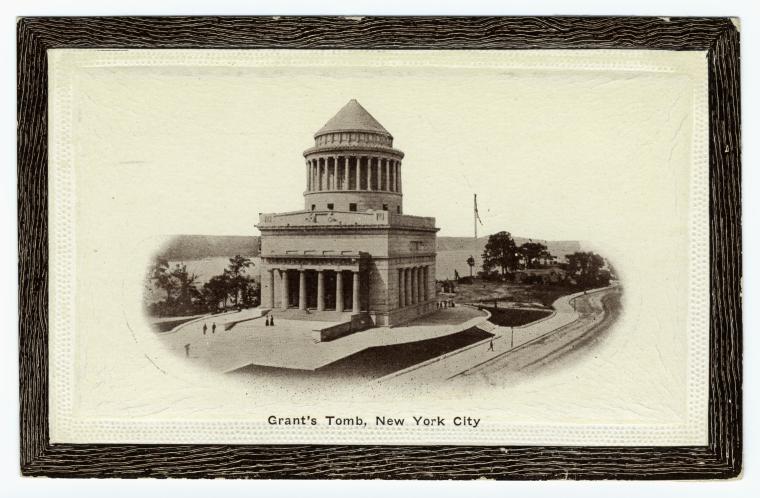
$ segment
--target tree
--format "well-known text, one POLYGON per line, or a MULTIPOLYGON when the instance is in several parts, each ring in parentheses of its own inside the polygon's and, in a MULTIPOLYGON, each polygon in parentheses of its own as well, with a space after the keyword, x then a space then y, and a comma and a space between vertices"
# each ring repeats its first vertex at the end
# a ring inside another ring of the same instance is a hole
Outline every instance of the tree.
POLYGON ((229 291, 232 296, 235 307, 239 304, 239 301, 249 284, 249 279, 246 274, 247 268, 253 265, 252 259, 239 255, 229 258, 229 264, 227 268, 224 272, 227 276, 229 280, 229 291))
POLYGON ((487 273, 496 268, 500 269, 502 277, 515 269, 518 255, 515 243, 510 233, 505 231, 503 231, 490 235, 482 255, 483 261, 483 268, 487 273))
POLYGON ((241 302, 243 306, 248 307, 252 307, 257 306, 260 302, 260 288, 259 284, 250 277, 246 277, 246 283, 241 294, 241 302))
POLYGON ((208 282, 204 283, 202 294, 205 302, 210 310, 217 310, 220 304, 221 304, 223 308, 227 308, 227 303, 230 293, 231 284, 228 273, 225 270, 225 273, 211 277, 208 282))
MULTIPOLYGON (((597 254, 592 252, 576 252, 565 256, 567 260, 567 270, 569 275, 574 278, 577 284, 583 288, 590 288, 604 283, 604 276, 601 271, 605 263, 604 258, 597 254)), ((607 276, 609 272, 604 272, 607 276)))
POLYGON ((470 278, 472 278, 473 274, 473 268, 475 264, 475 260, 473 256, 471 254, 466 261, 470 269, 470 278))
POLYGON ((185 264, 177 263, 170 273, 170 277, 174 282, 174 290, 176 295, 176 299, 174 303, 175 311, 180 313, 189 311, 193 308, 193 303, 200 295, 196 287, 197 275, 189 272, 188 271, 185 264))
POLYGON ((537 267, 539 260, 544 253, 548 254, 547 247, 543 244, 536 242, 529 241, 529 242, 524 243, 519 247, 518 251, 524 258, 526 268, 533 268, 537 267))
POLYGON ((161 258, 157 258, 149 270, 148 279, 152 284, 166 292, 166 303, 169 304, 171 300, 176 284, 172 279, 169 269, 169 264, 167 260, 161 258))
POLYGON ((197 275, 189 273, 185 264, 177 263, 172 268, 166 259, 157 258, 150 267, 147 276, 148 284, 151 289, 159 288, 166 293, 165 300, 148 304, 152 312, 161 315, 171 315, 182 314, 193 311, 200 295, 196 285, 197 275))

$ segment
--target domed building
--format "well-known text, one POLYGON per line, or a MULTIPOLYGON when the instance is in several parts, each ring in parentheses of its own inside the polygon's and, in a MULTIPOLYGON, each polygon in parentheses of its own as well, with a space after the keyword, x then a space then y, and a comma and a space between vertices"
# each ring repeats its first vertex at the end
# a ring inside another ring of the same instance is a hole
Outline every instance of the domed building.
POLYGON ((306 176, 303 210, 283 213, 262 213, 257 226, 261 233, 262 307, 283 310, 294 316, 319 313, 333 321, 349 323, 351 331, 375 326, 395 326, 435 310, 436 227, 434 218, 405 215, 403 210, 402 167, 403 152, 393 147, 393 136, 366 110, 355 100, 351 100, 314 135, 315 145, 304 152, 306 176))

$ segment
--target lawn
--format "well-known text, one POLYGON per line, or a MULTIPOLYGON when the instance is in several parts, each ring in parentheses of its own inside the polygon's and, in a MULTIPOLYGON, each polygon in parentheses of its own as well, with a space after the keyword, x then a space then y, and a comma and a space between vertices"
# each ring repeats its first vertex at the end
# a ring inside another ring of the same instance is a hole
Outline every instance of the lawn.
POLYGON ((483 307, 491 313, 491 317, 489 321, 500 326, 521 326, 541 319, 551 315, 551 311, 546 311, 534 309, 506 308, 483 307))
POLYGON ((151 324, 152 328, 157 332, 167 332, 184 323, 198 318, 198 315, 192 315, 194 316, 183 317, 175 319, 158 321, 151 324))
POLYGON ((472 284, 457 284, 456 293, 453 298, 456 303, 476 303, 493 304, 493 300, 507 301, 529 305, 550 307, 553 302, 561 296, 571 294, 578 290, 573 286, 558 284, 520 284, 509 282, 483 281, 476 278, 472 284))
POLYGON ((393 345, 372 347, 356 353, 313 371, 250 365, 234 371, 235 375, 254 375, 259 378, 266 377, 299 381, 306 379, 341 379, 364 382, 384 376, 462 348, 488 338, 493 335, 474 327, 451 335, 420 341, 393 345))

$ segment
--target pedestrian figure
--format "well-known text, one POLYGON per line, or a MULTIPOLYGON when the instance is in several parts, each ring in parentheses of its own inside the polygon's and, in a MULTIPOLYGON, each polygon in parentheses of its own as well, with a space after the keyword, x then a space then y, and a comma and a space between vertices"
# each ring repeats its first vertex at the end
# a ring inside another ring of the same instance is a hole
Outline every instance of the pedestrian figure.
POLYGON ((187 359, 188 357, 189 359, 190 346, 189 342, 188 344, 185 344, 184 347, 187 359))
POLYGON ((269 317, 268 314, 265 318, 265 326, 269 327, 269 317))
POLYGON ((488 351, 494 351, 494 347, 493 336, 490 340, 488 351))
POLYGON ((206 335, 207 333, 207 325, 205 322, 203 325, 203 335, 206 335))
POLYGON ((274 319, 273 314, 270 319, 270 326, 274 326, 274 319))
POLYGON ((212 334, 215 334, 216 327, 216 323, 214 321, 212 324, 212 334))

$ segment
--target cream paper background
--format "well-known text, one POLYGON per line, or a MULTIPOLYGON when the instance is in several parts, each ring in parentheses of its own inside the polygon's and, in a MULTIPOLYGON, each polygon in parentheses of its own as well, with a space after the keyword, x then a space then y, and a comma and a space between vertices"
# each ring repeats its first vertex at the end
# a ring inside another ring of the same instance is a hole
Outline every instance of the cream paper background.
POLYGON ((704 52, 605 51, 142 51, 52 50, 50 54, 50 418, 52 442, 217 443, 270 443, 703 445, 707 443, 708 240, 707 85, 704 52), (624 285, 623 314, 605 341, 580 362, 505 386, 429 387, 405 390, 355 389, 334 382, 305 392, 291 392, 269 384, 235 380, 190 367, 164 350, 142 317, 141 302, 145 266, 166 233, 254 234, 257 213, 301 209, 304 174, 301 152, 312 144, 312 134, 350 98, 356 98, 395 136, 395 144, 404 151, 405 212, 436 217, 442 235, 469 235, 471 192, 479 193, 487 234, 504 228, 521 237, 586 240, 614 262, 624 285), (267 415, 359 416, 466 415, 483 418, 479 429, 274 427, 265 424, 267 415))

